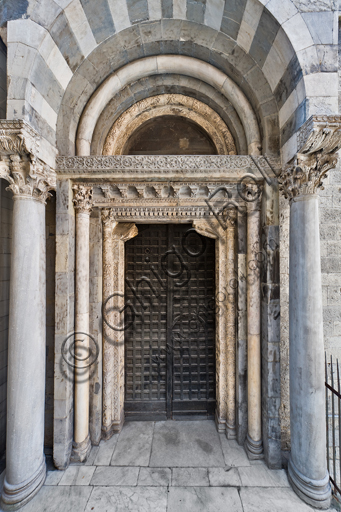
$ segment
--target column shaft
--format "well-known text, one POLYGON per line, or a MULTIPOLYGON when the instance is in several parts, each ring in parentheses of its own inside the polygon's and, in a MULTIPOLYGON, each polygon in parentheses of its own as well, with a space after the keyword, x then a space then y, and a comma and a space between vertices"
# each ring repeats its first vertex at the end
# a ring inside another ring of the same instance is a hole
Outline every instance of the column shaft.
POLYGON ((247 204, 247 282, 248 286, 247 291, 247 354, 248 360, 247 364, 248 372, 248 432, 245 446, 249 459, 256 459, 263 458, 262 432, 261 425, 261 339, 260 334, 261 330, 260 301, 260 272, 258 267, 256 254, 259 250, 260 242, 260 219, 259 202, 255 201, 247 204))
POLYGON ((318 201, 317 193, 297 196, 292 201, 290 211, 289 309, 290 377, 291 455, 289 465, 289 478, 297 493, 308 503, 318 508, 328 508, 330 503, 330 487, 326 464, 325 392, 324 379, 324 360, 322 298, 318 201))
POLYGON ((113 329, 107 324, 114 325, 113 318, 113 314, 110 310, 113 303, 110 298, 114 294, 113 269, 113 238, 112 233, 115 222, 112 217, 111 210, 106 209, 102 211, 103 233, 103 304, 104 310, 103 314, 106 320, 103 323, 103 406, 102 437, 108 440, 114 432, 112 426, 113 420, 112 416, 113 388, 113 373, 112 369, 114 356, 113 336, 115 335, 113 329))
POLYGON ((30 198, 19 197, 14 197, 12 252, 11 262, 8 361, 8 372, 6 474, 2 496, 2 509, 7 510, 15 510, 21 507, 33 497, 43 484, 46 472, 43 448, 44 444, 45 373, 45 358, 46 318, 45 314, 46 300, 45 247, 45 204, 30 198))
POLYGON ((226 316, 226 355, 227 377, 227 406, 226 435, 228 439, 236 439, 236 290, 234 284, 236 282, 235 263, 236 255, 235 250, 236 246, 235 241, 235 229, 237 216, 235 211, 231 211, 227 222, 226 235, 226 281, 227 299, 226 303, 227 307, 226 316))
POLYGON ((75 185, 73 188, 75 193, 74 202, 76 214, 75 287, 75 377, 74 430, 74 439, 72 457, 72 461, 85 461, 91 449, 91 445, 89 431, 89 408, 90 404, 89 389, 89 320, 89 274, 90 252, 90 218, 92 194, 92 189, 82 185, 75 185))

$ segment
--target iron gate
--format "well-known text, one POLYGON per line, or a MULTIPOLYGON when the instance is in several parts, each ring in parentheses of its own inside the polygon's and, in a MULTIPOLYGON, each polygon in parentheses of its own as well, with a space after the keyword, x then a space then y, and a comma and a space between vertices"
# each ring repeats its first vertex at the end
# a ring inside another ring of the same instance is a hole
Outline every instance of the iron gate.
POLYGON ((139 235, 126 243, 125 320, 126 324, 125 339, 125 412, 127 419, 146 419, 160 420, 168 418, 182 418, 199 416, 213 417, 215 408, 215 241, 202 237, 191 226, 184 224, 159 225, 139 225, 139 235))

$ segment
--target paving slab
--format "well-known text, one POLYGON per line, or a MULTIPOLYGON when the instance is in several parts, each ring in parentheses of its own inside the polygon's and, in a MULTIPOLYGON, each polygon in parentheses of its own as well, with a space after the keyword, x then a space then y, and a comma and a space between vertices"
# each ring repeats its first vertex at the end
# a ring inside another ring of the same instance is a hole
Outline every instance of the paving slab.
POLYGON ((94 486, 132 486, 137 485, 139 471, 139 467, 122 467, 102 466, 97 468, 91 480, 90 484, 94 486))
POLYGON ((84 512, 88 500, 92 490, 92 487, 86 486, 83 487, 79 486, 43 486, 37 495, 26 505, 19 511, 28 512, 64 512, 68 511, 77 512, 84 512))
POLYGON ((64 473, 59 483, 59 486, 64 486, 77 485, 87 486, 90 482, 92 477, 95 470, 95 466, 70 466, 64 473))
POLYGON ((125 424, 125 425, 120 435, 111 460, 111 465, 124 466, 147 466, 149 465, 152 442, 153 438, 154 422, 131 421, 125 424))
POLYGON ((107 466, 109 465, 120 434, 114 434, 110 439, 105 441, 103 439, 100 443, 96 456, 94 460, 94 465, 99 466, 107 466))
POLYGON ((208 472, 207 468, 172 468, 172 486, 176 486, 185 487, 194 486, 198 487, 203 486, 209 486, 208 472))
POLYGON ((94 462, 98 454, 100 447, 98 446, 92 446, 89 456, 85 463, 86 466, 90 466, 94 465, 94 462))
POLYGON ((47 474, 44 485, 49 486, 58 485, 63 476, 65 472, 66 471, 60 471, 56 469, 54 470, 47 471, 47 474))
POLYGON ((240 491, 241 500, 243 505, 244 512, 313 512, 315 509, 305 504, 299 499, 291 488, 242 488, 240 491))
POLYGON ((214 487, 190 487, 186 488, 178 487, 171 487, 169 490, 167 512, 216 512, 220 511, 237 512, 243 512, 242 506, 237 489, 222 487, 224 488, 214 487))
POLYGON ((203 420, 190 422, 184 421, 179 421, 157 422, 155 426, 150 463, 150 467, 224 467, 225 465, 221 444, 214 421, 203 420))
POLYGON ((219 487, 232 486, 236 487, 241 486, 241 480, 237 468, 233 468, 226 467, 228 468, 208 468, 208 472, 209 482, 210 486, 215 486, 219 487))
POLYGON ((224 434, 219 434, 220 439, 223 453, 224 455, 225 463, 227 466, 240 467, 244 466, 247 467, 251 465, 243 446, 241 446, 234 440, 228 440, 224 434))
POLYGON ((128 511, 137 512, 167 512, 167 488, 155 487, 144 487, 124 487, 120 488, 108 487, 95 487, 84 512, 124 512, 128 511))
POLYGON ((138 480, 138 485, 145 486, 169 486, 171 482, 171 468, 157 468, 141 467, 138 480))
POLYGON ((241 478, 242 486, 245 487, 290 487, 285 469, 279 470, 270 470, 264 465, 255 465, 248 467, 239 467, 239 473, 241 478))

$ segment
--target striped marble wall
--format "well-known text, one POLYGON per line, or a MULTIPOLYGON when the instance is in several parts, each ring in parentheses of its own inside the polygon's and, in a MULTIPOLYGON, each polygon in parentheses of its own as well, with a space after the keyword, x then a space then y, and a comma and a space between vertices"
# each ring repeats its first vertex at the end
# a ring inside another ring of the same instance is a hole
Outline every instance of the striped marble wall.
MULTIPOLYGON (((296 150, 295 132, 305 119, 313 113, 337 113, 337 91, 338 85, 336 49, 337 41, 337 12, 331 10, 327 2, 304 2, 300 0, 100 0, 93 2, 86 0, 45 0, 38 3, 29 0, 26 15, 19 11, 17 20, 14 11, 8 24, 8 41, 9 63, 8 118, 26 118, 44 135, 41 150, 43 156, 53 164, 55 154, 56 124, 62 108, 72 108, 74 115, 69 119, 74 134, 80 113, 95 88, 109 74, 131 60, 158 53, 180 53, 193 56, 213 63, 235 79, 239 80, 262 121, 265 116, 262 112, 274 102, 273 109, 278 111, 281 142, 285 159, 296 150), (70 95, 66 104, 64 95, 70 86, 76 94, 70 95)), ((263 124, 263 131, 274 130, 274 124, 263 124)))

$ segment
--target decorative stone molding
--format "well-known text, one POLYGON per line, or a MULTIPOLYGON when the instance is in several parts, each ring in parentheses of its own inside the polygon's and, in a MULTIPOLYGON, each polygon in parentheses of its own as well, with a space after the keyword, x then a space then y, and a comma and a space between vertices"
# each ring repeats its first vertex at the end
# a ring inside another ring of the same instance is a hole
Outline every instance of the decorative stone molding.
POLYGON ((200 176, 201 180, 211 181, 216 178, 233 181, 250 172, 257 178, 264 178, 259 168, 266 174, 273 178, 273 172, 267 161, 268 160, 273 168, 279 171, 280 165, 278 159, 262 156, 254 157, 238 155, 190 156, 129 156, 57 157, 57 175, 83 178, 87 176, 99 178, 112 176, 116 179, 124 178, 137 179, 157 179, 179 177, 200 176))
POLYGON ((296 196, 315 194, 320 187, 323 191, 322 181, 328 171, 336 166, 337 158, 336 152, 341 148, 341 116, 324 116, 312 116, 301 128, 298 134, 298 143, 299 151, 295 158, 294 163, 283 169, 279 177, 280 189, 286 198, 289 198, 291 202, 296 196))
POLYGON ((122 426, 124 418, 124 330, 117 330, 109 326, 121 325, 121 313, 124 309, 124 269, 125 265, 124 250, 124 243, 138 234, 138 229, 134 223, 116 223, 112 209, 102 209, 103 235, 103 304, 107 305, 109 310, 103 323, 103 406, 102 439, 109 439, 115 432, 119 432, 122 426))
POLYGON ((10 185, 7 189, 12 191, 15 197, 19 197, 32 198, 45 204, 48 197, 51 195, 49 191, 56 188, 56 172, 38 158, 39 148, 39 136, 32 127, 22 120, 13 121, 1 120, 0 125, 0 177, 8 181, 10 185))
POLYGON ((234 141, 232 136, 226 125, 217 113, 207 105, 193 98, 179 94, 163 94, 144 99, 136 103, 122 114, 116 121, 110 130, 106 139, 103 150, 103 155, 119 155, 123 154, 127 141, 138 128, 147 121, 153 118, 166 115, 169 116, 178 116, 186 118, 194 122, 203 128, 210 136, 219 155, 234 155, 237 153, 234 141))
MULTIPOLYGON (((160 204, 166 202, 192 199, 195 200, 202 200, 206 199, 219 187, 226 189, 224 197, 229 193, 236 192, 235 188, 231 183, 219 182, 198 182, 194 183, 185 181, 177 182, 170 181, 166 183, 158 182, 152 182, 144 183, 133 181, 135 182, 117 182, 113 184, 101 184, 97 185, 102 192, 105 198, 111 202, 117 204, 131 200, 145 203, 156 201, 160 204)), ((220 193, 220 201, 224 198, 220 193)), ((101 200, 96 197, 95 201, 101 200)), ((93 187, 97 186, 94 182, 93 187)))
POLYGON ((74 196, 73 200, 74 208, 80 213, 90 213, 92 209, 92 201, 93 191, 92 187, 80 184, 75 184, 72 188, 74 192, 74 196))

